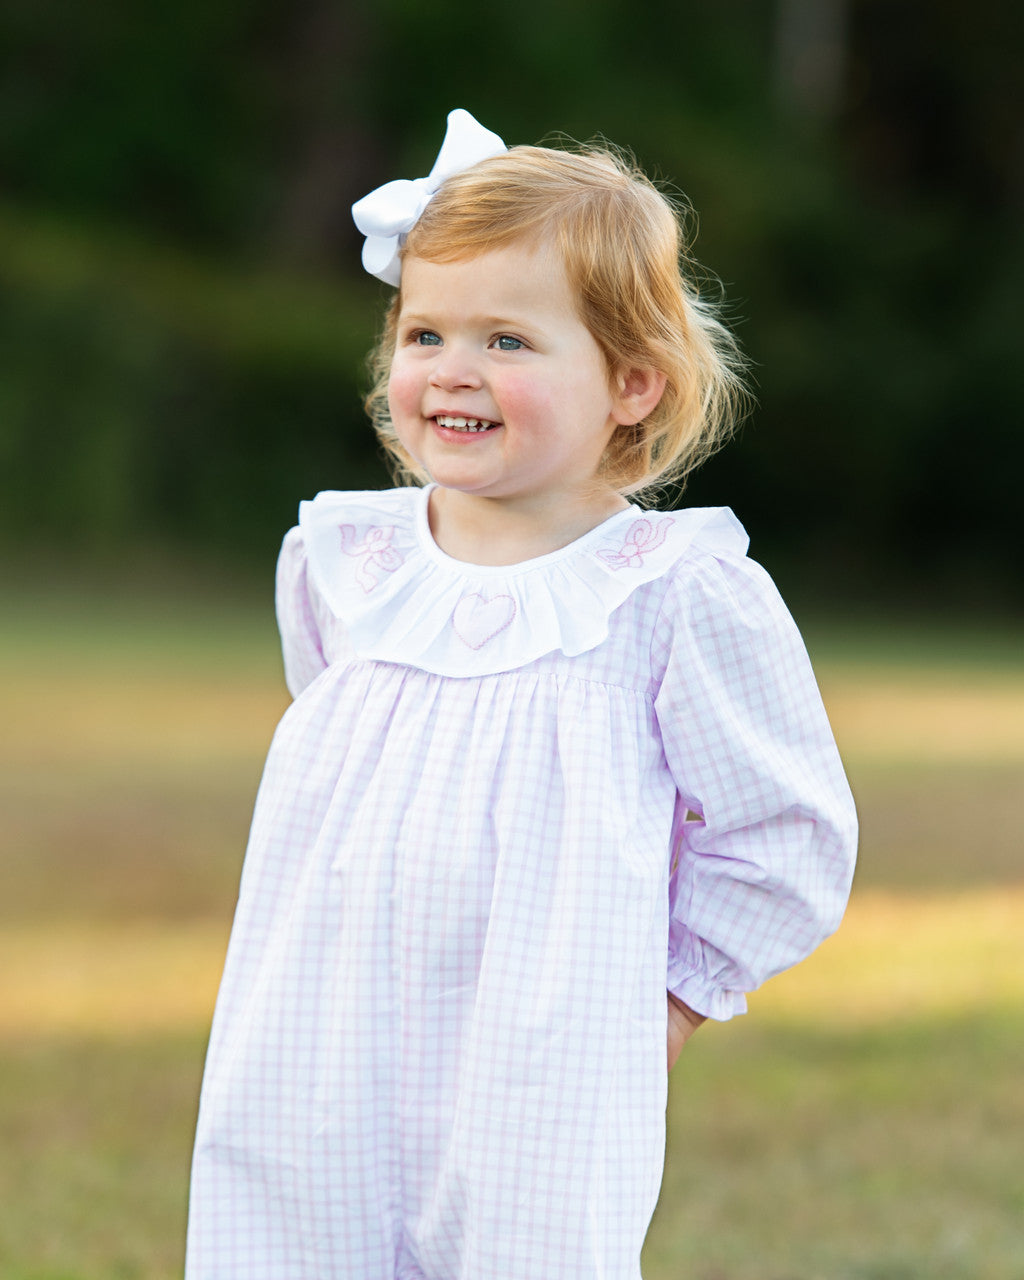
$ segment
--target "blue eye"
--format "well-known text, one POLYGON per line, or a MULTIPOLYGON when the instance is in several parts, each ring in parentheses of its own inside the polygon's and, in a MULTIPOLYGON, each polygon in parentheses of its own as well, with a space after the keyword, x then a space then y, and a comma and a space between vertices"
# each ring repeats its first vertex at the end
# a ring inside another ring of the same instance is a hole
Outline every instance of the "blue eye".
POLYGON ((421 331, 415 335, 414 339, 417 344, 423 346, 437 346, 441 345, 441 339, 439 335, 431 331, 421 331))
POLYGON ((500 335, 495 340, 494 344, 497 349, 503 351, 517 351, 523 348, 524 345, 522 341, 510 335, 500 335))

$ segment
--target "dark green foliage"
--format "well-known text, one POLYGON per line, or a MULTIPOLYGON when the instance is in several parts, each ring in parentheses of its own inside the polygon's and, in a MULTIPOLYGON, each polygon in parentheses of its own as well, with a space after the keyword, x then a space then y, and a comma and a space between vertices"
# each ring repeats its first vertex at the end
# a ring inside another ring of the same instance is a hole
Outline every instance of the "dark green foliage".
POLYGON ((169 10, 124 0, 77 8, 11 0, 0 19, 0 37, 14 58, 0 90, 0 517, 5 538, 120 546, 129 537, 264 554, 293 516, 296 501, 319 488, 386 482, 358 402, 380 294, 360 276, 348 204, 381 180, 426 172, 450 107, 463 104, 511 141, 602 134, 632 147, 643 165, 687 193, 700 213, 699 257, 722 279, 755 369, 760 406, 738 441, 693 480, 687 501, 734 505, 783 584, 812 595, 879 594, 1019 606, 1024 555, 1010 490, 1024 457, 1009 374, 1020 346, 1019 298, 1024 294, 1017 68, 1024 11, 1004 1, 847 0, 842 55, 831 91, 815 103, 788 74, 780 46, 784 11, 811 22, 814 3, 650 4, 640 12, 609 0, 560 4, 538 12, 468 5, 463 0, 272 4, 259 0, 190 0, 169 10))

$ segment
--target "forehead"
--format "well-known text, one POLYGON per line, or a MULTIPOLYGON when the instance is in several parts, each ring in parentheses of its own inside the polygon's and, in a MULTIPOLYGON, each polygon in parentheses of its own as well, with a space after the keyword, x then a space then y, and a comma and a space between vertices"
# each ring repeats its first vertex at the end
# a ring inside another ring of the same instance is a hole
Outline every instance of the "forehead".
POLYGON ((400 301, 402 314, 426 306, 461 310, 468 304, 494 311, 559 313, 575 311, 575 299, 560 255, 554 247, 544 242, 516 241, 509 245, 465 258, 440 262, 410 255, 403 259, 400 301))

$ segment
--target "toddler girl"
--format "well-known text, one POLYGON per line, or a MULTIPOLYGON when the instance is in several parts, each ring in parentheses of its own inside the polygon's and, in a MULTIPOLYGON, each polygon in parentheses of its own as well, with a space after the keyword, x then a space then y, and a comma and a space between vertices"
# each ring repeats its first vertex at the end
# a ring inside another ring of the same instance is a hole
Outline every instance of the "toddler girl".
POLYGON ((277 602, 291 706, 276 732, 258 798, 204 1082, 194 1161, 187 1277, 207 1280, 633 1280, 661 1178, 668 1065, 696 1024, 743 1012, 745 992, 804 956, 837 926, 849 891, 855 840, 854 808, 800 636, 766 573, 746 557, 745 533, 727 509, 644 510, 625 497, 691 469, 723 436, 741 393, 734 344, 680 270, 680 225, 663 195, 615 154, 505 146, 464 112, 456 112, 430 178, 389 184, 355 206, 369 269, 398 287, 377 355, 379 379, 369 402, 381 438, 413 486, 382 492, 326 492, 304 504, 280 555, 277 602))

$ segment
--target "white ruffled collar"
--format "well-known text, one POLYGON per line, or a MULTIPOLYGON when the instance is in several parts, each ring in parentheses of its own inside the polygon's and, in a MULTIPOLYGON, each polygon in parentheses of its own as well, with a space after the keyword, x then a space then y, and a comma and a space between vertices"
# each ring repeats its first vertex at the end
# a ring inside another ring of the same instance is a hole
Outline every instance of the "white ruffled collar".
POLYGON ((609 617, 638 587, 659 577, 693 544, 744 554, 748 540, 740 525, 726 508, 694 508, 665 513, 629 506, 562 549, 514 565, 486 566, 455 561, 436 545, 427 521, 430 486, 383 491, 325 492, 300 505, 299 520, 315 585, 334 614, 342 621, 358 656, 412 666, 444 676, 471 677, 513 670, 557 650, 571 657, 594 648, 608 636, 609 617))

